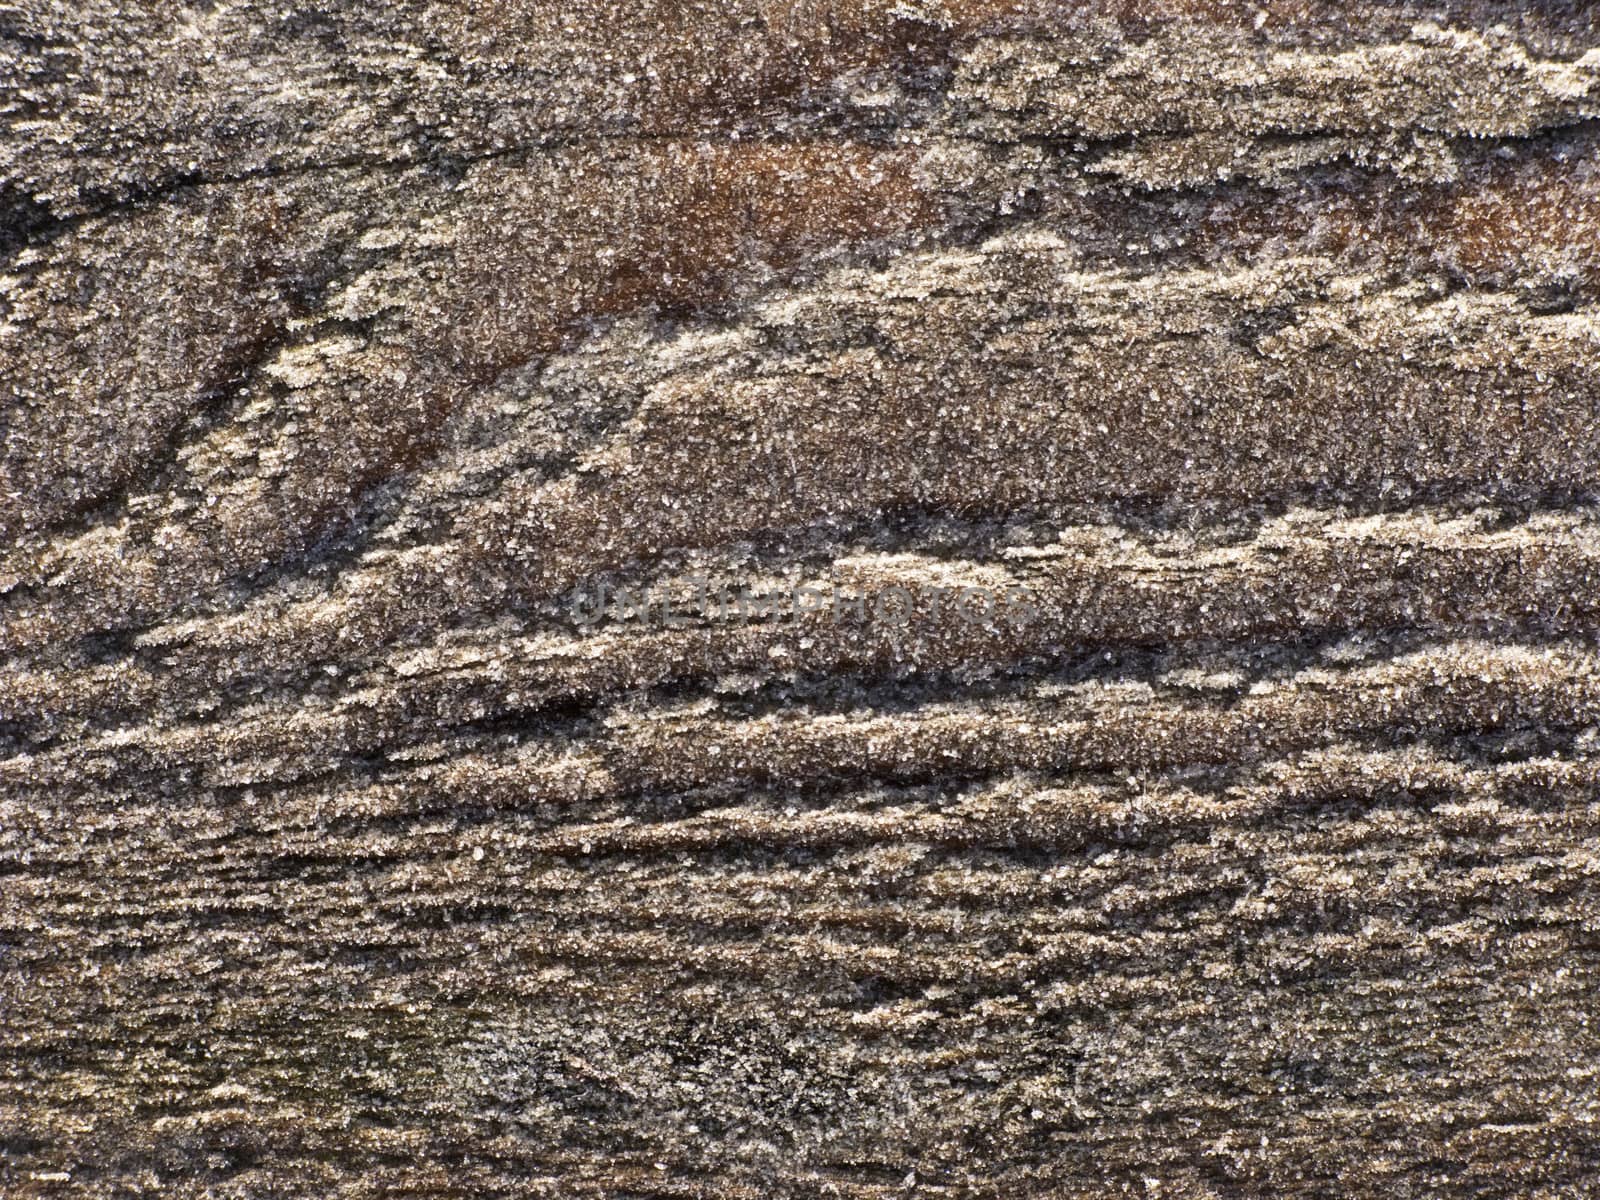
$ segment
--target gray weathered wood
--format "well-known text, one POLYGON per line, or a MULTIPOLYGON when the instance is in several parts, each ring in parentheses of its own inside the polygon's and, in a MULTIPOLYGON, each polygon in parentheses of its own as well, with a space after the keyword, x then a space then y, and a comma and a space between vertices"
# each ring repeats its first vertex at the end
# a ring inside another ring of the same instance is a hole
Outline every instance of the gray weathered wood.
POLYGON ((0 1190, 3 1196, 1586 1196, 1598 1190, 1600 629, 1600 29, 1590 4, 967 0, 195 3, 23 0, 0 10, 0 1190), (863 602, 789 617, 696 608, 698 579, 767 596, 801 585, 863 602), (682 619, 588 617, 573 599, 602 585, 673 600, 682 619), (1033 612, 972 619, 957 590, 1028 596, 1033 612))

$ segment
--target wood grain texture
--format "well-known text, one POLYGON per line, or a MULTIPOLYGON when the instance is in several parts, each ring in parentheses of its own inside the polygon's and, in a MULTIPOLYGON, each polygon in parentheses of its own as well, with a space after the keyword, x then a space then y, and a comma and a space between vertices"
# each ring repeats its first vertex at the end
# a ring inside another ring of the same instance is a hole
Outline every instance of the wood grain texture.
POLYGON ((1600 1178, 1600 17, 1589 3, 1146 0, 694 0, 109 3, 0 4, 0 1194, 9 1197, 1589 1197, 1600 1178), (731 616, 697 595, 701 578, 772 597, 799 586, 861 599, 860 610, 731 616), (579 612, 574 594, 603 585, 676 600, 681 619, 579 612), (981 618, 929 599, 963 587, 1030 597, 1027 619, 981 618))

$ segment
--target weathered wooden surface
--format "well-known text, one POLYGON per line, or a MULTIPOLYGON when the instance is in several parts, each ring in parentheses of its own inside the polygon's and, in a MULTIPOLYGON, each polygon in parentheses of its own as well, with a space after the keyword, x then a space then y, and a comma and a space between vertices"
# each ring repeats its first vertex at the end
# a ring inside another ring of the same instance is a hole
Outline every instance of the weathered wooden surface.
POLYGON ((1590 3, 963 0, 201 3, 23 2, 0 7, 0 1185, 7 1196, 1589 1196, 1600 1190, 1600 798, 1600 19, 1590 3), (699 574, 751 588, 1025 587, 1040 611, 1022 624, 921 609, 910 618, 576 622, 570 593, 599 581, 668 591, 699 574))

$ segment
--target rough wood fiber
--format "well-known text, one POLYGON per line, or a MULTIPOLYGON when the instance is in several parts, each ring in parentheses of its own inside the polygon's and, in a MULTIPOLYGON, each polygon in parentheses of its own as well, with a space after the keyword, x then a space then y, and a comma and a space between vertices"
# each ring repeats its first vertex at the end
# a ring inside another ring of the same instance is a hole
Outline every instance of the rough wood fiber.
POLYGON ((1585 1, 1163 0, 693 0, 127 3, 25 0, 0 6, 0 1186, 3 1196, 1587 1197, 1600 1191, 1600 90, 1600 15, 1585 1), (569 596, 598 582, 690 598, 698 575, 770 592, 802 582, 867 598, 863 616, 577 620, 569 596), (892 621, 877 601, 940 587, 1024 588, 1033 619, 979 621, 935 603, 892 621))

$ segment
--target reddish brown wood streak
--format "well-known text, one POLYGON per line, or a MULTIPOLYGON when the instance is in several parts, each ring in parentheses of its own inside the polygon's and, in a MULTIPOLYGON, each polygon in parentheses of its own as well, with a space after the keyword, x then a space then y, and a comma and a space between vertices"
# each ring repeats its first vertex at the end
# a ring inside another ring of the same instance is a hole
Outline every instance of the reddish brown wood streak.
POLYGON ((857 145, 820 142, 761 144, 687 142, 635 148, 609 161, 593 160, 595 178, 585 179, 582 158, 555 183, 526 178, 516 169, 496 173, 464 217, 465 234, 455 256, 452 307, 463 313, 479 310, 495 315, 489 327, 470 337, 453 337, 444 352, 477 377, 556 349, 598 317, 613 317, 650 306, 669 311, 690 311, 729 299, 741 286, 792 270, 820 250, 838 251, 870 240, 933 227, 943 211, 937 199, 920 190, 913 178, 914 155, 857 145))

